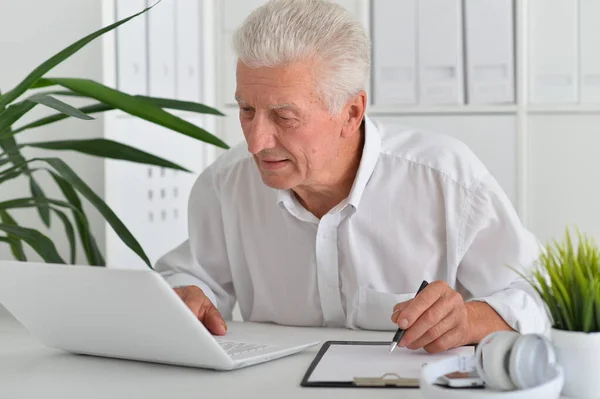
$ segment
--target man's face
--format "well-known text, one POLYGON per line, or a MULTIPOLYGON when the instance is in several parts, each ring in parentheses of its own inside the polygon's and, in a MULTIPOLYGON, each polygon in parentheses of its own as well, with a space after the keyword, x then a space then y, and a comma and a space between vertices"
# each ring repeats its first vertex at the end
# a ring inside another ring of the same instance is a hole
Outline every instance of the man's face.
POLYGON ((324 181, 329 173, 328 167, 336 158, 340 149, 344 121, 343 112, 338 116, 332 116, 327 110, 317 93, 314 74, 315 67, 312 62, 299 63, 286 66, 250 68, 238 61, 236 98, 240 107, 239 117, 249 151, 253 156, 260 172, 263 181, 267 186, 278 189, 292 189, 296 187, 316 185, 324 181))

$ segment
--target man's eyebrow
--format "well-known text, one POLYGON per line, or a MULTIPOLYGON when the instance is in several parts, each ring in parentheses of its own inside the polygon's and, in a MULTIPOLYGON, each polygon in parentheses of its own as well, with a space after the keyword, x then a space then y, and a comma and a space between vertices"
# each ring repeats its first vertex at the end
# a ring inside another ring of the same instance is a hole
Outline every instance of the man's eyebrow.
POLYGON ((236 101, 240 103, 247 104, 246 102, 236 95, 235 98, 236 101))
MULTIPOLYGON (((292 103, 283 103, 281 104, 277 104, 268 106, 269 110, 286 109, 296 109, 298 108, 296 104, 292 103)), ((238 103, 248 105, 248 103, 237 96, 235 96, 235 99, 238 103)))
POLYGON ((268 108, 272 110, 283 109, 297 109, 297 107, 295 104, 291 103, 284 103, 282 104, 272 105, 268 107, 268 108))

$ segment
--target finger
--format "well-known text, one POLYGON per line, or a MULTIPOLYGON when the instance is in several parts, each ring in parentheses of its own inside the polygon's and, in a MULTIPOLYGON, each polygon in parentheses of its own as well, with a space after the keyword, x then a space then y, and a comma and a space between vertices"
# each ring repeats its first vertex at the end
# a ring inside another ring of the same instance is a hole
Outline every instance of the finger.
POLYGON ((400 312, 405 309, 412 300, 412 299, 407 301, 399 303, 394 306, 391 318, 392 322, 396 323, 397 325, 397 320, 400 312))
POLYGON ((453 309, 447 302, 440 298, 415 321, 406 331, 399 345, 402 346, 408 346, 428 332, 432 328, 442 321, 453 309))
MULTIPOLYGON (((458 312, 452 311, 441 320, 435 324, 416 339, 406 344, 406 348, 413 350, 424 347, 430 344, 458 325, 458 312)), ((417 325, 420 322, 418 320, 411 329, 417 325)))
POLYGON ((407 346, 419 338, 428 331, 443 320, 447 316, 455 310, 458 306, 462 305, 462 301, 459 301, 450 291, 440 297, 437 301, 418 318, 411 327, 407 329, 403 337, 403 340, 398 344, 401 346, 407 346))
POLYGON ((185 286, 183 287, 177 287, 173 289, 178 296, 187 304, 190 299, 199 298, 205 297, 204 293, 197 287, 193 286, 185 286))
POLYGON ((430 353, 437 353, 445 351, 451 349, 460 345, 462 333, 459 328, 456 327, 448 331, 438 338, 429 344, 424 346, 424 350, 430 353))
POLYGON ((173 288, 173 289, 178 296, 182 299, 187 295, 187 289, 186 291, 185 287, 175 287, 177 288, 173 288))
POLYGON ((209 302, 206 298, 199 296, 189 296, 188 294, 184 294, 182 297, 183 302, 187 305, 194 315, 200 319, 202 319, 204 313, 206 309, 203 309, 208 306, 207 302, 209 302))
POLYGON ((227 324, 218 310, 218 309, 211 304, 211 305, 205 313, 203 323, 206 327, 212 334, 219 335, 225 335, 227 330, 227 324))
POLYGON ((433 282, 426 287, 426 288, 413 298, 405 309, 399 312, 396 324, 403 329, 407 329, 414 324, 417 319, 438 300, 445 290, 441 284, 437 284, 437 282, 433 282))

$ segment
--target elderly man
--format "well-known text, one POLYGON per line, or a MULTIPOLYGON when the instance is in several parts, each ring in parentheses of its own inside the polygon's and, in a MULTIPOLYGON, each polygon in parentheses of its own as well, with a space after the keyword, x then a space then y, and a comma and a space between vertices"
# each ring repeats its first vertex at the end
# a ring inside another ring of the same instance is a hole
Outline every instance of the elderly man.
POLYGON ((202 173, 192 189, 189 204, 189 239, 159 260, 156 268, 213 334, 224 335, 237 299, 244 320, 302 326, 338 326, 367 329, 407 329, 400 346, 436 352, 477 341, 493 331, 513 329, 525 333, 547 329, 547 317, 536 295, 508 266, 529 267, 540 254, 537 239, 523 227, 505 194, 481 162, 464 144, 446 136, 410 130, 382 134, 365 114, 367 103, 366 87, 370 70, 370 44, 362 27, 341 6, 320 0, 273 0, 253 12, 235 34, 234 46, 238 56, 236 98, 239 105, 239 116, 246 143, 228 151, 202 173), (412 300, 423 279, 431 283, 412 300))

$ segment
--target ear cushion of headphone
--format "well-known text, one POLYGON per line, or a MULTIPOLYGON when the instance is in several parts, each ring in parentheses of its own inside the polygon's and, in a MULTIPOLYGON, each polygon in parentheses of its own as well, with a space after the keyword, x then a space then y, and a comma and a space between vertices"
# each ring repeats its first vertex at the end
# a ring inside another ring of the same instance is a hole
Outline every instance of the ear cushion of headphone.
POLYGON ((509 362, 509 376, 518 389, 525 389, 540 385, 547 381, 547 372, 556 362, 555 352, 549 341, 544 336, 532 334, 530 335, 523 335, 518 338, 513 346, 509 362))
POLYGON ((519 333, 508 331, 498 331, 487 336, 479 345, 476 352, 476 367, 478 374, 482 377, 486 384, 492 388, 500 390, 511 390, 517 388, 510 378, 509 369, 509 364, 511 352, 514 343, 519 337, 519 333))

